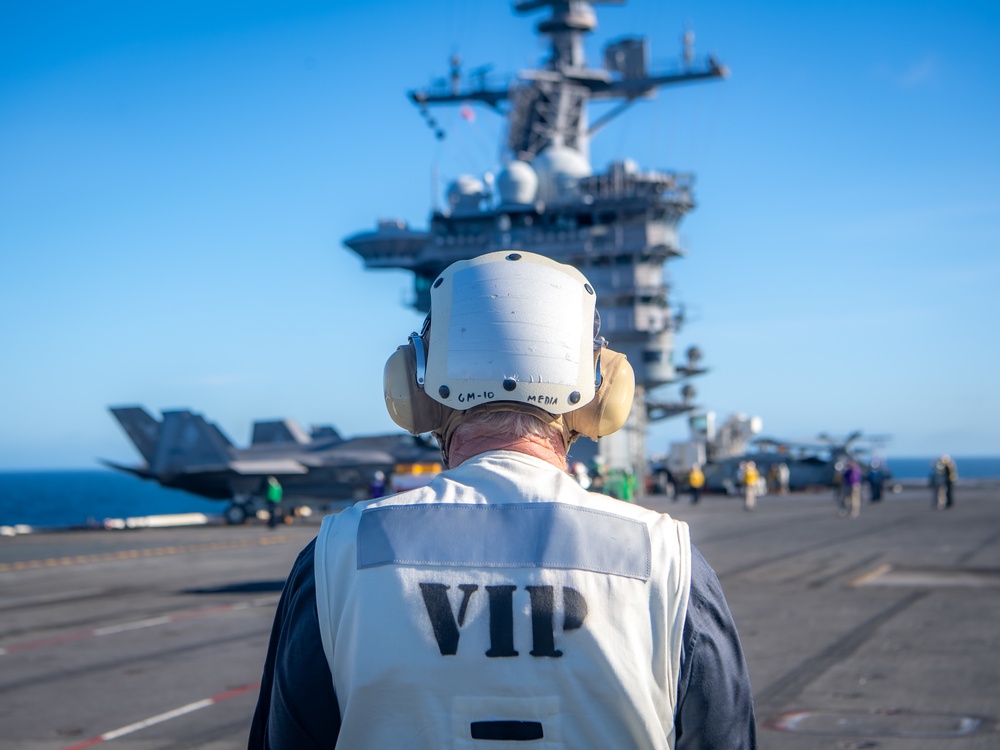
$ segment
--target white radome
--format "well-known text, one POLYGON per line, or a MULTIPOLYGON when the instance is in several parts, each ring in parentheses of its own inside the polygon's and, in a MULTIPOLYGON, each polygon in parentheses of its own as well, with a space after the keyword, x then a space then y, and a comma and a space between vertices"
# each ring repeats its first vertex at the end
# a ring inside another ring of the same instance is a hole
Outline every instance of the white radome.
POLYGON ((578 179, 592 175, 592 168, 587 158, 577 150, 563 146, 550 146, 535 159, 534 166, 539 182, 538 199, 547 202, 551 202, 572 192, 578 179))
POLYGON ((507 164, 504 170, 499 174, 497 182, 501 203, 508 205, 532 205, 537 198, 539 181, 534 168, 526 162, 518 160, 513 160, 507 164))

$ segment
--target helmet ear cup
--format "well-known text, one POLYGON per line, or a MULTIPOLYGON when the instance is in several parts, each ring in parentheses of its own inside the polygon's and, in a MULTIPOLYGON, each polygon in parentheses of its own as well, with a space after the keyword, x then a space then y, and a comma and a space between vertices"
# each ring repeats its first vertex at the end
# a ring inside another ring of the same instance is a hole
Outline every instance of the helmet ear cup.
POLYGON ((384 396, 387 410, 394 423, 411 434, 419 434, 439 430, 452 410, 431 399, 416 382, 416 357, 414 347, 412 343, 397 348, 385 364, 383 376, 384 396))
MULTIPOLYGON (((635 385, 634 372, 625 355, 605 348, 599 351, 602 382, 593 399, 581 408, 562 415, 567 434, 580 434, 595 440, 614 433, 626 423, 633 402, 635 385)), ((411 434, 443 431, 454 410, 430 398, 417 383, 416 347, 411 343, 400 347, 386 361, 383 376, 384 396, 387 410, 394 423, 411 434)))
POLYGON ((614 433, 624 425, 630 412, 634 397, 635 383, 634 372, 625 355, 606 348, 600 352, 600 361, 602 382, 593 399, 581 408, 563 415, 566 426, 570 432, 584 435, 594 440, 614 433))

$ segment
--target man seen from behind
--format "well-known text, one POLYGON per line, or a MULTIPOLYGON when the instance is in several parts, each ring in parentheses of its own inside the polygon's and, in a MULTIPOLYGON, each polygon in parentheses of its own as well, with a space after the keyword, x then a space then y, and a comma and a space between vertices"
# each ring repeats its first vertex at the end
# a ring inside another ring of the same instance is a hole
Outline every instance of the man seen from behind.
POLYGON ((756 748, 753 700, 740 641, 716 576, 689 539, 688 525, 653 511, 587 491, 565 470, 567 450, 580 435, 595 440, 621 428, 631 407, 635 382, 630 364, 601 338, 593 288, 578 270, 532 253, 504 251, 452 264, 431 285, 431 311, 423 327, 385 363, 385 403, 394 422, 412 434, 434 433, 447 469, 424 487, 356 505, 324 520, 317 538, 299 555, 278 605, 249 743, 250 749, 401 748, 484 750, 513 747, 743 750, 756 748))

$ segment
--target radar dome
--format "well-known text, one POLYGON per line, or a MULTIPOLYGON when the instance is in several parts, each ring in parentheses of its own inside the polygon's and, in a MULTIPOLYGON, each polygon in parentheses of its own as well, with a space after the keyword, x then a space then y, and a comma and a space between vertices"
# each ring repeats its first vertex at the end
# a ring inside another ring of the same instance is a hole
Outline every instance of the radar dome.
POLYGON ((529 205, 535 202, 538 192, 539 179, 535 171, 530 164, 519 160, 513 160, 507 164, 504 170, 499 174, 497 182, 501 203, 509 205, 529 205))
POLYGON ((485 185, 482 181, 471 175, 461 175, 448 186, 447 197, 452 214, 465 214, 478 212, 482 201, 488 197, 485 185))
POLYGON ((552 201, 570 192, 575 188, 577 180, 592 175, 592 168, 586 157, 577 150, 563 146, 550 146, 535 159, 534 167, 538 177, 539 185, 538 198, 544 201, 552 201))

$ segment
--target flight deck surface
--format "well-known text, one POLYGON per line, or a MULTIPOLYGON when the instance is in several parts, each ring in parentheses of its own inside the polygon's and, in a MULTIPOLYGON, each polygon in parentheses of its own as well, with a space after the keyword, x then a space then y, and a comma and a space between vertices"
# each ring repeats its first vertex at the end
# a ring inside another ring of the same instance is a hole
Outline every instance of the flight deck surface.
MULTIPOLYGON (((956 508, 932 511, 928 488, 909 487, 877 504, 863 503, 859 519, 838 518, 830 492, 761 498, 755 512, 745 512, 739 500, 708 495, 697 505, 653 495, 642 503, 690 523, 693 541, 717 571, 741 633, 754 688, 761 748, 917 750, 1000 747, 1000 482, 958 487, 956 508)), ((43 533, 0 539, 0 746, 10 750, 56 750, 108 743, 120 749, 207 748, 226 750, 244 747, 272 619, 282 583, 299 550, 317 533, 316 518, 271 530, 263 525, 43 533)))

